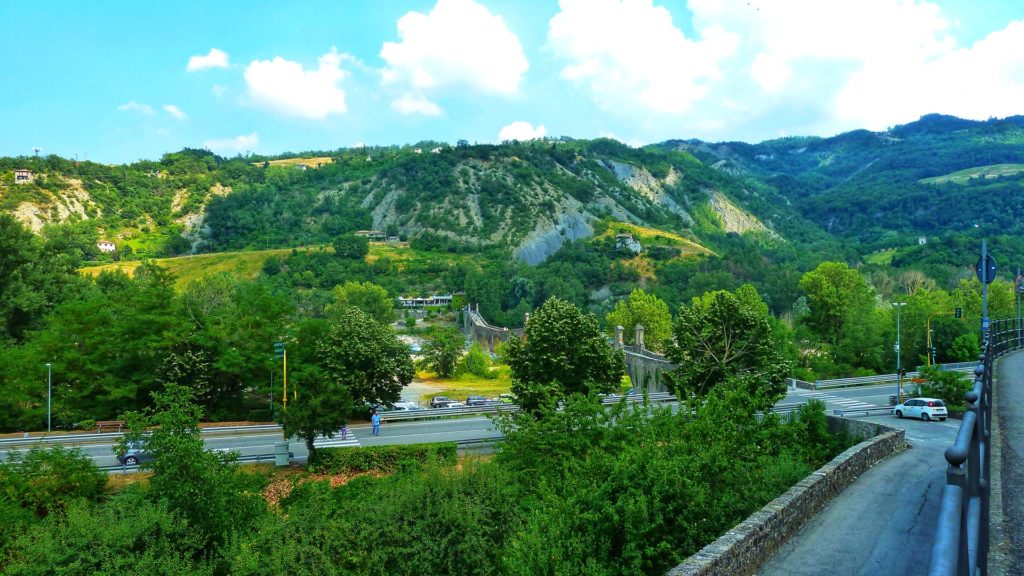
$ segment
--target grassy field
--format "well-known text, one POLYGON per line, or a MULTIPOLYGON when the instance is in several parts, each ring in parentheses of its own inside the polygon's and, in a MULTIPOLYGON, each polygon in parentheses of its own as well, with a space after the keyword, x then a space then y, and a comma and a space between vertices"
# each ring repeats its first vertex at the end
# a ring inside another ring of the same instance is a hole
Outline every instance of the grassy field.
POLYGON ((680 257, 695 255, 713 254, 711 250, 693 241, 671 232, 622 222, 612 222, 607 230, 593 239, 600 240, 608 237, 612 237, 620 233, 629 233, 643 244, 651 244, 676 247, 682 251, 680 257))
POLYGON ((883 250, 867 255, 864 259, 866 263, 871 264, 885 266, 891 264, 893 258, 897 251, 896 247, 884 250, 883 250))
POLYGON ((976 167, 958 171, 945 175, 922 179, 918 182, 925 184, 939 184, 949 182, 963 185, 973 178, 980 178, 984 179, 995 178, 1002 176, 1009 176, 1024 172, 1024 164, 998 164, 986 166, 976 167))
POLYGON ((417 371, 417 380, 441 391, 425 395, 420 399, 421 403, 426 403, 434 396, 441 395, 464 402, 469 395, 478 395, 490 398, 495 397, 499 394, 509 392, 511 384, 510 368, 504 365, 499 365, 494 367, 498 377, 491 379, 484 378, 471 374, 462 374, 449 378, 438 378, 433 372, 426 370, 417 371))
MULTIPOLYGON (((154 263, 167 269, 176 276, 176 286, 179 290, 192 281, 224 272, 230 273, 238 278, 252 279, 258 276, 266 259, 273 255, 284 257, 291 253, 292 248, 214 253, 180 257, 152 259, 154 263)), ((404 243, 399 244, 371 242, 367 262, 371 264, 382 258, 388 258, 403 272, 418 274, 430 274, 446 268, 449 263, 468 262, 480 257, 476 255, 458 254, 439 254, 416 251, 404 243)), ((123 261, 81 268, 80 273, 94 276, 104 271, 119 270, 131 275, 140 261, 123 261)), ((295 248, 300 251, 318 250, 318 245, 295 248)), ((330 252, 334 248, 324 247, 330 252)))
MULTIPOLYGON (((291 253, 291 248, 257 251, 227 252, 157 259, 153 259, 154 263, 169 270, 176 277, 176 288, 181 289, 191 281, 225 272, 229 273, 239 278, 252 279, 258 276, 266 259, 271 255, 284 256, 291 253)), ((104 271, 120 270, 130 276, 140 263, 136 261, 124 261, 79 269, 81 273, 94 276, 104 271)), ((312 247, 303 247, 298 250, 312 250, 312 247)))
POLYGON ((293 158, 274 160, 269 160, 269 165, 276 166, 305 165, 311 168, 316 168, 318 164, 328 164, 333 162, 332 157, 314 157, 312 158, 293 158))

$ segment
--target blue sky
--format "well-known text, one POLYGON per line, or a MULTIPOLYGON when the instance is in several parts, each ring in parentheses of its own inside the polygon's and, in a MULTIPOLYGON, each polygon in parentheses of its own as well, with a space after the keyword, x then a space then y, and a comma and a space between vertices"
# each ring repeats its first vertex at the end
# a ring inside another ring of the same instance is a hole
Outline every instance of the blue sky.
POLYGON ((691 0, 684 2, 641 0, 479 0, 279 2, 269 3, 175 1, 171 3, 0 2, 0 42, 1 108, 0 155, 30 155, 37 145, 43 153, 111 163, 148 159, 185 147, 205 147, 225 155, 412 143, 422 140, 495 142, 505 138, 610 136, 634 145, 676 138, 755 141, 787 135, 828 135, 860 127, 878 130, 936 112, 981 119, 1024 113, 1024 2, 1013 0, 906 2, 871 0, 691 0))

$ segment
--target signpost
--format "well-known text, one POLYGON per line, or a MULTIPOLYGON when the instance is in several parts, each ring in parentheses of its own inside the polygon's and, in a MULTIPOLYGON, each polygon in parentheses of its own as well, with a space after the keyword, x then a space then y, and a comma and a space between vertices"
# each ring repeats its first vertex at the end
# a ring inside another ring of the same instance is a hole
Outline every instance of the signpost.
POLYGON ((988 305, 988 285, 994 280, 996 273, 996 266, 994 258, 987 253, 987 243, 986 239, 982 239, 982 248, 981 257, 976 264, 976 273, 982 286, 982 342, 986 342, 989 328, 988 305))

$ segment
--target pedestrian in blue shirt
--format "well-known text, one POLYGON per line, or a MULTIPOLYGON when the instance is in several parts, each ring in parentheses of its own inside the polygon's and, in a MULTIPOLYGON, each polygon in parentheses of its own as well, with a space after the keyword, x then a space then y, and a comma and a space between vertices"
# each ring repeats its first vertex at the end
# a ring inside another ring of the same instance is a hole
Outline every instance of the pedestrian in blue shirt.
POLYGON ((372 428, 372 432, 374 436, 380 436, 380 416, 378 412, 374 410, 371 418, 372 428))

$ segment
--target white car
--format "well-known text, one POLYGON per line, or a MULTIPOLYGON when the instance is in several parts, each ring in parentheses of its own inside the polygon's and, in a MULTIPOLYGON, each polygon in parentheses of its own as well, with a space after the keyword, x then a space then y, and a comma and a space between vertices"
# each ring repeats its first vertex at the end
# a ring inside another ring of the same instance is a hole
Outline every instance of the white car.
POLYGON ((895 406, 891 411, 899 418, 907 417, 910 418, 919 418, 926 421, 934 419, 945 421, 948 416, 947 408, 941 399, 929 398, 913 398, 895 406))

